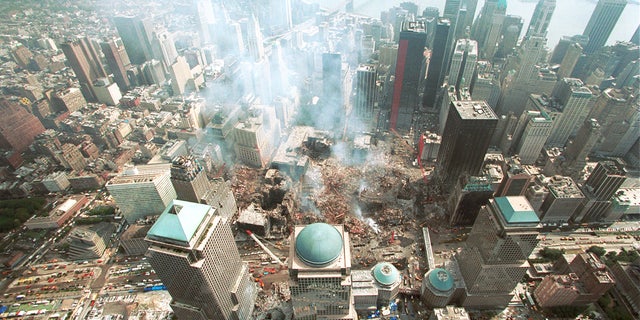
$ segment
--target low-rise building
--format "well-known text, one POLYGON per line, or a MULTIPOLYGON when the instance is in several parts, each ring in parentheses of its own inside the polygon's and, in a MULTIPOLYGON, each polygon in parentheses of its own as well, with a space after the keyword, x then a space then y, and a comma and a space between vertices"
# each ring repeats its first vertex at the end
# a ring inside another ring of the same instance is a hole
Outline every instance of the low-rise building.
POLYGON ((36 216, 26 222, 25 225, 28 229, 54 229, 60 227, 71 218, 82 208, 88 203, 88 199, 82 195, 75 195, 68 198, 62 203, 49 212, 47 216, 36 216))

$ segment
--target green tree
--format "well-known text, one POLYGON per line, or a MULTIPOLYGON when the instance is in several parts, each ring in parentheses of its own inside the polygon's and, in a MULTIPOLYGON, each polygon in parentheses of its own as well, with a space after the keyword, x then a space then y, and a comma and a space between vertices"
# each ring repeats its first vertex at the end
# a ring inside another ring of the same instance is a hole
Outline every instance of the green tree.
POLYGON ((606 249, 602 248, 604 247, 596 246, 592 246, 586 250, 589 252, 593 253, 599 257, 600 258, 602 258, 606 253, 606 249))
POLYGON ((557 260, 564 254, 564 250, 549 248, 550 247, 546 247, 539 251, 540 256, 548 260, 553 261, 557 260))

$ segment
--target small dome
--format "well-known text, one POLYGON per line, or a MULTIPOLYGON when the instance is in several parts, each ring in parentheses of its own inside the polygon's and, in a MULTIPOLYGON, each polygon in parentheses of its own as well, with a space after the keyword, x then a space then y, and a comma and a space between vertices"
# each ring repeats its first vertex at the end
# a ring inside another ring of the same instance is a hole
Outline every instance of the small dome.
POLYGON ((315 223, 309 225, 302 229, 296 238, 295 243, 295 251, 297 256, 308 265, 314 267, 318 267, 326 265, 330 263, 340 256, 343 245, 343 240, 341 234, 334 226, 324 223, 315 223))
POLYGON ((398 270, 391 264, 386 262, 382 262, 375 265, 373 269, 373 275, 376 281, 383 285, 390 285, 394 284, 398 280, 400 276, 398 270))
POLYGON ((450 273, 446 270, 441 268, 437 268, 432 270, 428 274, 428 279, 431 285, 436 289, 442 292, 446 292, 452 289, 454 284, 453 278, 450 273))

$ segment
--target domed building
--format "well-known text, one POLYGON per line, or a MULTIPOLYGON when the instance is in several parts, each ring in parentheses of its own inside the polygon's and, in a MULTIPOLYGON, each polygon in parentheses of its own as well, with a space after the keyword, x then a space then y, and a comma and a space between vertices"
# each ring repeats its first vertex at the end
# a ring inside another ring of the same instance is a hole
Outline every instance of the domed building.
POLYGON ((374 310, 387 306, 397 297, 401 280, 400 272, 391 264, 387 262, 383 262, 376 264, 371 270, 353 270, 351 275, 352 281, 352 292, 354 299, 355 307, 358 312, 374 310))
POLYGON ((291 296, 295 319, 358 319, 353 305, 353 298, 351 294, 351 261, 349 236, 342 225, 332 225, 324 223, 315 223, 305 226, 296 226, 292 235, 289 257, 289 272, 291 280, 291 296))
POLYGON ((422 287, 421 292, 423 300, 428 308, 440 308, 444 307, 448 304, 455 289, 454 277, 446 269, 440 268, 435 268, 426 273, 422 283, 422 287))

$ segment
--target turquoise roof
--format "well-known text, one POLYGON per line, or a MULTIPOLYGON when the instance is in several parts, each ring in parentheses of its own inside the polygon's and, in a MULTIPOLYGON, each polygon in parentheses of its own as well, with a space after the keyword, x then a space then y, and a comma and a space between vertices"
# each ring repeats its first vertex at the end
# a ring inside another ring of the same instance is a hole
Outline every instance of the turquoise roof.
POLYGON ((442 292, 448 291, 452 289, 454 285, 454 281, 452 275, 446 270, 441 268, 437 268, 430 271, 428 275, 428 279, 431 285, 436 289, 442 292))
POLYGON ((391 264, 387 262, 383 262, 375 265, 373 269, 373 275, 376 281, 383 285, 391 285, 398 281, 400 277, 398 270, 391 264))
POLYGON ((302 229, 297 236, 295 242, 295 251, 298 257, 308 265, 316 267, 326 265, 338 258, 341 253, 343 245, 343 240, 341 234, 334 226, 324 223, 313 223, 302 229))
POLYGON ((202 204, 178 200, 173 200, 160 216, 148 232, 148 236, 152 236, 162 238, 174 240, 181 242, 189 242, 211 208, 210 206, 202 204))
POLYGON ((502 215, 507 223, 537 223, 540 221, 538 217, 526 199, 522 196, 515 196, 511 197, 498 197, 494 199, 502 215), (517 202, 520 206, 518 208, 514 208, 513 204, 517 202))
POLYGON ((498 8, 502 8, 506 9, 507 7, 507 0, 498 0, 497 6, 498 8))

